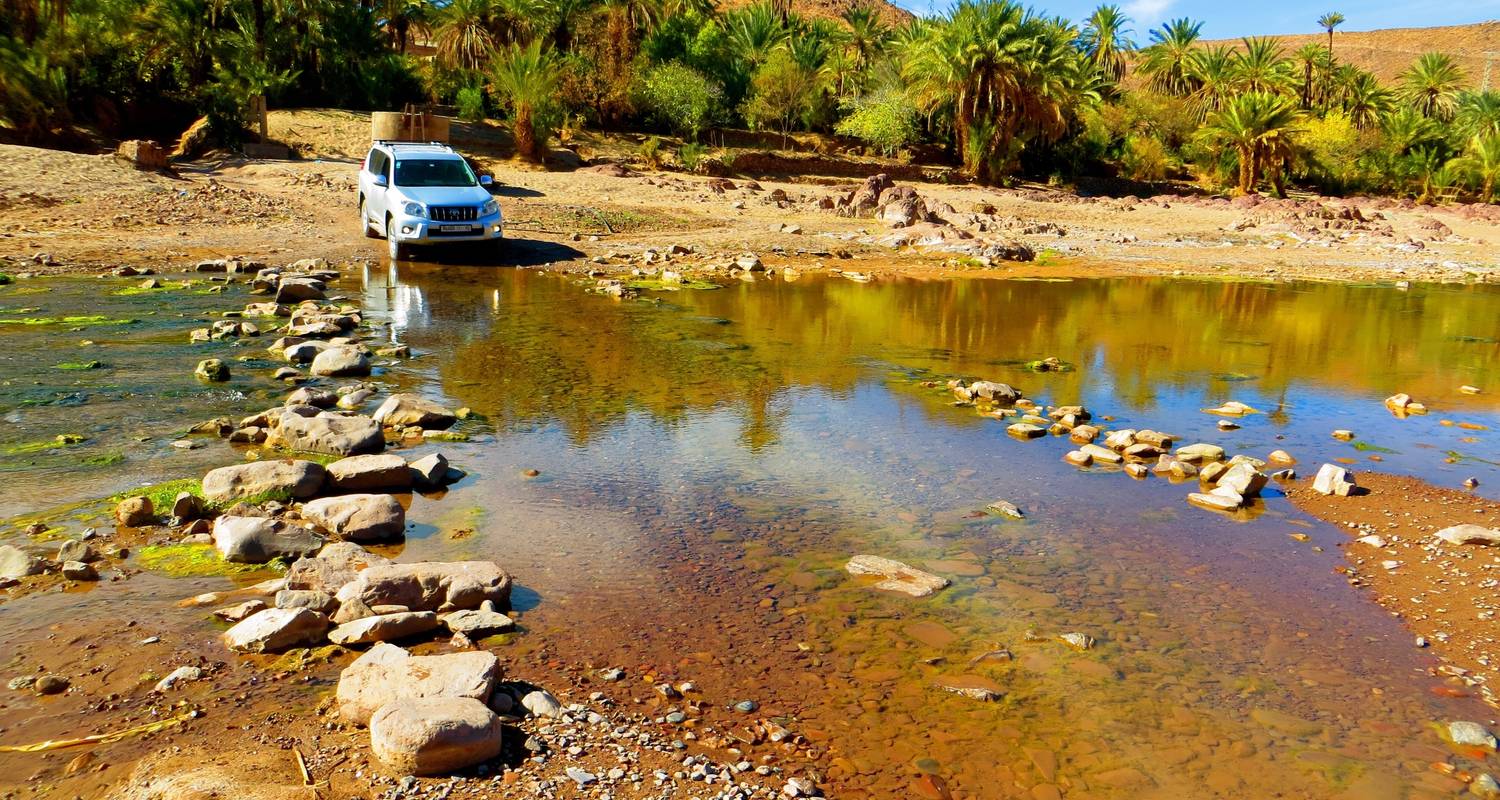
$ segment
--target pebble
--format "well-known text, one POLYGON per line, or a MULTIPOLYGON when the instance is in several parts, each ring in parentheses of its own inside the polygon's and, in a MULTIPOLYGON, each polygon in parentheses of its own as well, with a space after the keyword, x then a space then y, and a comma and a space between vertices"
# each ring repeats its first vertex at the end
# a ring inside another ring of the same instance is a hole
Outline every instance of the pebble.
POLYGON ((598 781, 597 776, 580 768, 574 767, 567 767, 565 771, 568 777, 575 782, 581 787, 586 787, 598 781))
POLYGON ((734 709, 742 713, 752 713, 758 709, 758 704, 752 700, 744 700, 734 704, 734 709))
POLYGON ((44 695, 52 695, 59 694, 66 691, 70 685, 70 680, 65 677, 51 674, 47 674, 36 680, 34 687, 37 692, 44 695))

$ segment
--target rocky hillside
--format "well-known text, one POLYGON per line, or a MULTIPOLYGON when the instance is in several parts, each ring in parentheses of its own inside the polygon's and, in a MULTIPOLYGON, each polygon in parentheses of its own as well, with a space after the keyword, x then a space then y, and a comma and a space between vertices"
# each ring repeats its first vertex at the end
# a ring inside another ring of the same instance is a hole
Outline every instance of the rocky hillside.
MULTIPOLYGON (((1495 52, 1493 70, 1500 70, 1500 20, 1468 25, 1422 28, 1402 28, 1365 31, 1336 31, 1334 43, 1334 54, 1337 59, 1354 63, 1373 72, 1382 80, 1392 81, 1422 53, 1435 50, 1450 54, 1466 73, 1469 84, 1478 88, 1483 81, 1486 64, 1486 51, 1495 52)), ((1326 34, 1319 31, 1305 34, 1277 36, 1288 50, 1292 51, 1310 42, 1327 44, 1326 34)), ((1500 72, 1491 72, 1490 88, 1500 87, 1500 72)), ((1236 44, 1239 40, 1221 40, 1209 44, 1236 44)))

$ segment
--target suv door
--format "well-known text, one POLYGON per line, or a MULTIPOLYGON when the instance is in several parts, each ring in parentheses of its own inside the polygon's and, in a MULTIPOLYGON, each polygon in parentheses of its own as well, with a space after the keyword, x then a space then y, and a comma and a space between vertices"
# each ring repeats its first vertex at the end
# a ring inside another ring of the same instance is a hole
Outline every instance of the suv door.
POLYGON ((390 157, 383 151, 377 148, 372 150, 367 161, 367 172, 361 175, 361 182, 365 195, 366 208, 370 219, 384 232, 384 223, 387 206, 385 188, 376 184, 375 177, 379 175, 385 175, 388 182, 390 157))

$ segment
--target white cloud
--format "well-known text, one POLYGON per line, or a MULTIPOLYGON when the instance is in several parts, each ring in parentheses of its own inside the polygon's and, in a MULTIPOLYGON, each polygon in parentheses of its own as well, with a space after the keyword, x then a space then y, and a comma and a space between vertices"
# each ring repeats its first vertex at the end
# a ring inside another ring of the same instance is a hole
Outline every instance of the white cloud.
POLYGON ((1134 20, 1136 31, 1143 31, 1165 21, 1167 13, 1177 0, 1130 0, 1124 7, 1124 12, 1134 20))

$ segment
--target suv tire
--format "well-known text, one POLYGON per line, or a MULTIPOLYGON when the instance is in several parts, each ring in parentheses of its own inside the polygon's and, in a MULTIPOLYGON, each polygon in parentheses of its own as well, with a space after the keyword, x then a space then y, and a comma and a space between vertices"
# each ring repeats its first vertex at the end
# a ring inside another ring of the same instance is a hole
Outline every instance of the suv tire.
POLYGON ((359 201, 359 210, 360 225, 363 235, 367 238, 379 238, 379 234, 375 230, 368 215, 365 200, 361 197, 359 201))
POLYGON ((397 238, 396 227, 390 217, 387 217, 385 226, 389 257, 394 261, 405 260, 408 256, 409 247, 405 245, 397 238))

